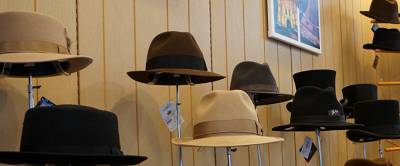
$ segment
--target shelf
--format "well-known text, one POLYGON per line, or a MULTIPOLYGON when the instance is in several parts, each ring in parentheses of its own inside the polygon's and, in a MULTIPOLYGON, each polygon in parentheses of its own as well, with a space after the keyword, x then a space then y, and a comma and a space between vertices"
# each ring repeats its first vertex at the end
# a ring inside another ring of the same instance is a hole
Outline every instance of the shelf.
POLYGON ((400 82, 378 82, 377 85, 380 86, 394 85, 400 85, 400 82))
POLYGON ((380 53, 400 53, 400 51, 393 51, 387 50, 375 49, 375 52, 380 53))

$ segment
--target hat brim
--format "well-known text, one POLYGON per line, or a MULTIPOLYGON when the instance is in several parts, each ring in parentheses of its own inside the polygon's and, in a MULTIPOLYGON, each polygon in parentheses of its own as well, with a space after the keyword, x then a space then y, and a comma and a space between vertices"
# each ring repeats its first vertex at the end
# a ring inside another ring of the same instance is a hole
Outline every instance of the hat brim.
MULTIPOLYGON (((387 20, 378 16, 374 15, 369 13, 369 11, 360 11, 361 14, 370 18, 377 19, 375 20, 387 23, 400 24, 400 23, 399 21, 395 21, 387 20)), ((399 15, 400 17, 400 14, 399 15)))
POLYGON ((191 137, 186 137, 176 138, 172 139, 172 143, 178 146, 187 147, 231 147, 246 146, 264 144, 268 144, 272 143, 281 142, 285 140, 283 138, 254 135, 248 135, 243 135, 221 136, 210 137, 204 138, 194 139, 191 137))
POLYGON ((287 125, 277 126, 271 129, 274 131, 315 131, 315 129, 320 128, 321 131, 336 130, 340 130, 355 129, 360 128, 365 126, 361 124, 357 124, 346 122, 338 122, 334 123, 292 123, 287 125))
MULTIPOLYGON (((7 53, 5 54, 1 54, 0 57, 0 63, 16 63, 23 64, 38 63, 56 61, 68 61, 69 65, 69 68, 64 71, 68 73, 73 73, 83 69, 90 65, 93 61, 92 57, 63 54, 47 53, 7 53)), ((20 76, 15 76, 9 75, 9 77, 22 77, 20 76)), ((36 76, 39 77, 47 77, 45 76, 36 76)))
POLYGON ((78 165, 101 164, 114 165, 135 165, 140 163, 146 160, 148 158, 145 156, 123 155, 122 156, 116 155, 100 155, 78 154, 71 154, 49 153, 22 152, 2 151, 4 152, 0 152, 0 163, 11 164, 15 165, 18 164, 38 164, 42 165, 49 164, 55 164, 78 165))
POLYGON ((393 48, 381 45, 375 44, 366 44, 362 47, 365 49, 380 49, 385 50, 396 51, 400 51, 400 48, 393 48))
MULTIPOLYGON (((174 78, 174 74, 185 75, 191 76, 192 81, 194 84, 198 84, 212 82, 225 78, 226 77, 215 73, 201 70, 191 69, 178 69, 166 68, 164 69, 154 69, 143 71, 133 71, 127 72, 128 76, 133 79, 139 82, 143 83, 147 83, 151 82, 154 76, 152 77, 155 73, 161 73, 160 77, 164 77, 163 78, 158 80, 155 84, 156 85, 177 85, 176 78, 175 76, 174 78)), ((178 85, 186 85, 187 83, 183 81, 178 81, 178 85)), ((184 77, 180 77, 183 78, 184 81, 184 79, 184 77)))
POLYGON ((257 94, 257 100, 258 100, 257 104, 260 105, 266 105, 271 104, 278 103, 286 101, 293 99, 294 96, 292 94, 288 94, 272 92, 256 91, 246 91, 244 92, 250 93, 257 94))
POLYGON ((389 130, 394 131, 398 133, 399 134, 385 134, 383 130, 382 133, 375 133, 361 129, 353 129, 346 132, 346 135, 348 139, 354 142, 368 142, 375 141, 381 139, 400 139, 400 124, 396 125, 393 125, 390 129, 386 129, 389 130))

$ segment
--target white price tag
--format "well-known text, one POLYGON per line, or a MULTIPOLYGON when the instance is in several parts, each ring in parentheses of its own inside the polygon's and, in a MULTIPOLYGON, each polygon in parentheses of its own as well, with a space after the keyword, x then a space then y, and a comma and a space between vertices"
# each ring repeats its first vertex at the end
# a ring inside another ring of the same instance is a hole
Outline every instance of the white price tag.
MULTIPOLYGON (((159 109, 159 111, 164 121, 164 122, 169 129, 171 133, 173 131, 177 128, 177 111, 176 107, 171 99, 170 101, 166 103, 163 107, 159 109)), ((181 115, 180 117, 180 123, 181 125, 184 121, 181 115)))
POLYGON ((309 155, 313 142, 312 138, 311 138, 307 136, 306 135, 305 140, 302 146, 301 150, 301 154, 304 158, 308 159, 309 155))

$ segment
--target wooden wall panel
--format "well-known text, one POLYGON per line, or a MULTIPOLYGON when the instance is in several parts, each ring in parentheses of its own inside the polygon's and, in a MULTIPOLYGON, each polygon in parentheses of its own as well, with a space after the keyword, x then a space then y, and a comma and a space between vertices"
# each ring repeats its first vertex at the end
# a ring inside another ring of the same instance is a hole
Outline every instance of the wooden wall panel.
MULTIPOLYGON (((0 142, 0 151, 18 151, 20 143, 22 130, 22 125, 25 113, 29 108, 29 101, 28 96, 27 87, 29 83, 27 78, 14 78, 9 77, 0 79, 0 118, 1 116, 0 125, 0 133, 1 137, 0 142)), ((25 11, 35 11, 34 5, 35 7, 34 1, 30 0, 19 1, 17 2, 13 0, 2 0, 0 3, 0 12, 10 11, 14 10, 25 11)))

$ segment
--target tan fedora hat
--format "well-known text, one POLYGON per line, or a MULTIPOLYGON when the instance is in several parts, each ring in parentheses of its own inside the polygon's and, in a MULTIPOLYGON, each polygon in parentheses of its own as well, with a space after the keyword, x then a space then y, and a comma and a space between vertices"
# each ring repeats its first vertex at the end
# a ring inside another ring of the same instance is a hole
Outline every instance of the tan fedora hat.
POLYGON ((26 77, 29 73, 28 67, 24 67, 28 64, 31 65, 31 72, 33 77, 43 77, 59 75, 59 70, 56 66, 57 62, 61 68, 61 69, 67 73, 71 73, 76 72, 86 67, 92 63, 93 59, 85 56, 70 55, 69 48, 71 43, 63 23, 51 16, 35 12, 17 11, 6 12, 0 13, 0 69, 4 69, 7 64, 11 64, 11 70, 8 76, 13 77, 26 77))
POLYGON ((207 93, 200 98, 198 105, 194 113, 194 137, 184 137, 172 139, 172 143, 178 146, 203 147, 226 147, 245 146, 281 142, 285 140, 282 138, 262 136, 263 131, 258 119, 256 112, 251 100, 247 94, 240 90, 227 91, 221 90, 215 90, 207 93))
POLYGON ((379 158, 374 160, 370 160, 361 158, 352 159, 348 160, 345 164, 345 166, 392 166, 388 158, 384 157, 383 158, 379 158))

